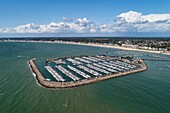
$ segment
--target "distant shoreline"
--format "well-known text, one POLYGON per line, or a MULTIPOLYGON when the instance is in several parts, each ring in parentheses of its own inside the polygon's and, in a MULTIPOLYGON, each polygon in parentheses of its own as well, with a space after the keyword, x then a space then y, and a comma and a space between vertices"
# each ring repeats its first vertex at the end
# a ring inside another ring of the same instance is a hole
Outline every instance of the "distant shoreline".
POLYGON ((58 41, 53 43, 56 43, 69 44, 81 45, 90 46, 101 47, 108 48, 112 48, 124 50, 138 51, 146 52, 155 53, 165 54, 170 55, 170 53, 162 53, 162 51, 155 51, 149 50, 137 49, 124 47, 111 45, 108 45, 104 44, 106 45, 101 44, 89 43, 83 43, 71 42, 58 41))
POLYGON ((56 43, 67 44, 82 45, 87 46, 100 47, 109 48, 113 48, 123 50, 137 51, 146 52, 155 53, 167 55, 170 55, 170 52, 166 53, 161 51, 154 51, 150 50, 138 49, 131 48, 119 46, 110 45, 106 44, 105 45, 103 44, 87 43, 78 42, 74 42, 68 41, 69 42, 63 41, 53 41, 55 42, 47 41, 34 41, 30 40, 26 41, 20 40, 11 40, 9 41, 0 41, 1 42, 31 42, 46 43, 56 43))

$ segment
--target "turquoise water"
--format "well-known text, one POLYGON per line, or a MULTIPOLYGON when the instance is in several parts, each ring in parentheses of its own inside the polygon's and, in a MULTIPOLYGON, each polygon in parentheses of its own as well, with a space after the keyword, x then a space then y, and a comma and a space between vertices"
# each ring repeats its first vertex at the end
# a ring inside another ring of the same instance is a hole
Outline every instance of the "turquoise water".
MULTIPOLYGON (((122 77, 120 77, 100 82, 70 89, 56 90, 51 90, 43 88, 37 85, 33 76, 28 66, 27 61, 32 58, 36 58, 40 69, 44 62, 47 58, 64 57, 72 55, 76 56, 79 55, 93 55, 105 53, 109 49, 104 48, 74 45, 59 44, 37 43, 7 43, 1 42, 0 45, 0 107, 0 113, 169 113, 170 111, 170 62, 157 62, 147 61, 148 70, 140 73, 137 73, 122 77)), ((114 50, 110 52, 110 54, 125 55, 132 55, 139 57, 163 57, 170 58, 169 56, 149 53, 137 52, 122 51, 118 50, 114 50)))

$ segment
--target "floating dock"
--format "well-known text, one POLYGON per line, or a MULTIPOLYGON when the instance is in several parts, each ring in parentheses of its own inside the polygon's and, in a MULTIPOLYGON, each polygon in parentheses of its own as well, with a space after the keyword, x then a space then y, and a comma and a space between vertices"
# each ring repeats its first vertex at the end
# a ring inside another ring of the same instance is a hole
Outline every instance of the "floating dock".
POLYGON ((45 87, 50 88, 69 88, 83 85, 93 83, 99 81, 105 80, 116 77, 122 76, 133 73, 144 71, 148 68, 147 67, 143 60, 139 59, 132 59, 130 60, 126 59, 116 58, 113 56, 107 56, 98 55, 94 56, 80 56, 72 57, 60 58, 48 59, 45 66, 44 67, 55 80, 56 81, 49 80, 43 76, 43 75, 38 69, 35 64, 35 59, 32 59, 28 62, 31 68, 31 69, 36 76, 38 83, 45 87), (72 81, 68 81, 64 78, 68 78, 72 81), (52 66, 51 62, 52 63, 54 64, 52 66))

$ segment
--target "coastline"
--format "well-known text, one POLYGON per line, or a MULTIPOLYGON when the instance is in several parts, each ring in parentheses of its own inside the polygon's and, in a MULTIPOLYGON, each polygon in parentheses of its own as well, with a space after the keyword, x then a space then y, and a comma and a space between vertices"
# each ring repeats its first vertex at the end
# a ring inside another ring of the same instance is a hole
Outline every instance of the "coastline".
POLYGON ((113 74, 106 76, 99 77, 97 78, 89 79, 85 79, 80 81, 72 82, 55 82, 46 80, 36 66, 34 62, 35 59, 32 59, 28 61, 28 63, 31 69, 32 73, 36 74, 35 75, 36 80, 38 83, 39 84, 44 87, 47 88, 57 89, 66 88, 70 88, 84 85, 93 83, 101 81, 106 80, 117 77, 123 76, 134 73, 141 72, 147 70, 147 67, 143 60, 139 60, 141 61, 141 68, 134 70, 126 72, 119 73, 113 74))
POLYGON ((17 40, 12 40, 8 41, 0 41, 1 42, 30 42, 35 43, 33 42, 40 43, 52 43, 67 44, 79 45, 90 46, 96 47, 111 48, 123 50, 136 51, 146 52, 153 53, 168 55, 170 55, 170 52, 166 53, 161 51, 148 50, 142 49, 138 49, 126 47, 118 46, 103 44, 89 43, 75 42, 67 41, 69 42, 63 41, 53 41, 55 42, 47 41, 33 41, 29 40, 27 41, 19 40, 15 41, 17 40))
POLYGON ((109 48, 113 48, 123 50, 138 51, 145 52, 156 53, 161 54, 170 55, 170 53, 164 53, 161 51, 154 51, 150 50, 138 49, 131 48, 119 46, 109 45, 104 44, 106 45, 101 44, 89 43, 82 43, 78 42, 80 43, 75 42, 71 42, 57 41, 53 42, 56 43, 69 44, 80 45, 89 46, 100 47, 109 48))

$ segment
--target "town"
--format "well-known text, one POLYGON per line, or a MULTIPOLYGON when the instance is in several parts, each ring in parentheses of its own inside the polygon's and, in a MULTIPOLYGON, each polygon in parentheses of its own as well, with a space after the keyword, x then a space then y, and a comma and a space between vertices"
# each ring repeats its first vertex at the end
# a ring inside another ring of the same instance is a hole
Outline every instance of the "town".
POLYGON ((51 37, 53 38, 47 37, 49 38, 1 38, 0 41, 6 42, 11 41, 22 41, 26 42, 29 41, 34 42, 32 41, 41 42, 73 42, 77 43, 92 44, 108 45, 113 46, 123 47, 137 49, 146 50, 159 51, 166 52, 170 52, 170 38, 152 38, 146 37, 142 38, 138 39, 140 38, 121 37, 90 37, 86 38, 80 37, 70 37, 66 38, 62 37, 51 37))
MULTIPOLYGON (((138 39, 140 38, 128 38, 124 37, 126 38, 120 37, 122 38, 116 37, 118 38, 112 37, 114 38, 58 38, 57 40, 60 41, 66 41, 70 42, 71 40, 72 42, 91 43, 98 44, 107 45, 120 46, 125 47, 137 49, 153 50, 156 51, 170 51, 170 38, 142 38, 138 39)), ((52 40, 55 41, 56 41, 56 40, 52 40)))

